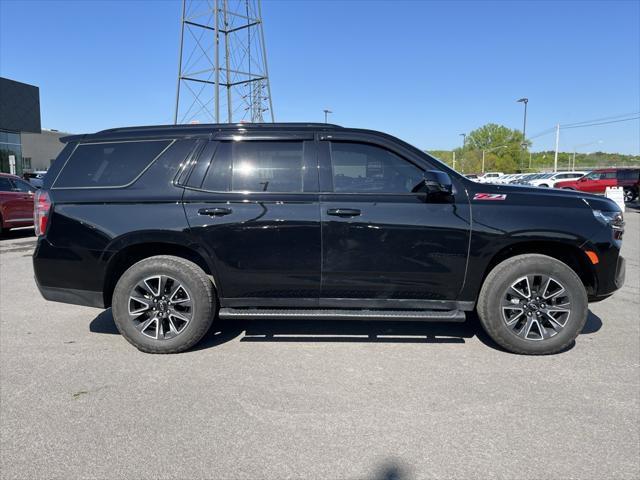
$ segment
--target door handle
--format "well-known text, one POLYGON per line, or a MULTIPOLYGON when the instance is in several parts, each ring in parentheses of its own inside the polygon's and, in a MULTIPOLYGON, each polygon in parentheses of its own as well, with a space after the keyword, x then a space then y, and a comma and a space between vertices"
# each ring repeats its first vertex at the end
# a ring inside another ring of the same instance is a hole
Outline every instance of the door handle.
POLYGON ((361 211, 359 209, 341 208, 337 208, 333 209, 328 209, 327 212, 328 215, 343 217, 352 217, 361 215, 361 211))
POLYGON ((222 216, 227 215, 232 213, 232 209, 231 208, 223 207, 216 207, 212 208, 202 208, 198 210, 198 214, 200 215, 217 216, 222 216))

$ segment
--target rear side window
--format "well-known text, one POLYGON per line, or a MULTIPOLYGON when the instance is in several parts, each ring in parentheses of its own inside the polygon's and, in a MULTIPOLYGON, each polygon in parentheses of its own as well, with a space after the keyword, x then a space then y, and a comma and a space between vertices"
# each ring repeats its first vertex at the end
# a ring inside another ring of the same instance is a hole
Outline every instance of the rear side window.
POLYGON ((210 164, 202 185, 203 190, 214 191, 299 193, 303 191, 304 161, 304 143, 300 141, 251 141, 233 142, 221 141, 218 146, 210 164))
POLYGON ((53 188, 122 187, 127 185, 136 179, 170 144, 171 140, 153 140, 147 141, 113 142, 80 144, 75 150, 67 161, 55 182, 53 188))

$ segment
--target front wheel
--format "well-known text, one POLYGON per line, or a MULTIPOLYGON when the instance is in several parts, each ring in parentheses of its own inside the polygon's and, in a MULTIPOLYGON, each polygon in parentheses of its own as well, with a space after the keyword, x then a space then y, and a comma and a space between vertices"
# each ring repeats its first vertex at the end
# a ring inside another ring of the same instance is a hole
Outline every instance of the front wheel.
POLYGON ((636 198, 637 194, 632 188, 625 188, 624 191, 624 201, 628 203, 629 202, 631 202, 636 198))
POLYGON ((550 354, 562 351, 572 344, 583 328, 588 314, 588 301, 585 288, 577 274, 565 264, 551 257, 537 254, 526 254, 510 258, 497 265, 488 275, 482 287, 478 301, 477 310, 482 326, 495 342, 510 352, 524 354, 550 354))
POLYGON ((114 320, 119 331, 128 341, 140 350, 149 353, 176 353, 186 350, 201 340, 212 324, 216 309, 215 297, 212 283, 202 269, 195 264, 182 258, 171 256, 155 256, 140 261, 129 268, 118 281, 113 294, 112 307, 114 320))

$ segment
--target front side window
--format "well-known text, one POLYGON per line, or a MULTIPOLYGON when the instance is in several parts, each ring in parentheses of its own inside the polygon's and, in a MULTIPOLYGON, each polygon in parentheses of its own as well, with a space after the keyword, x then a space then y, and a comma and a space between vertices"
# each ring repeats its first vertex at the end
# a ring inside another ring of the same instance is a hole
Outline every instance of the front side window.
POLYGON ((599 180, 603 174, 600 172, 591 172, 585 177, 589 180, 599 180))
POLYGON ((13 191, 13 186, 11 182, 8 178, 4 177, 0 177, 0 192, 9 192, 13 191))
POLYGON ((14 185, 16 190, 22 192, 34 192, 35 190, 32 186, 25 182, 20 180, 13 180, 14 185))
POLYGON ((412 163, 385 149, 373 145, 347 142, 332 142, 331 149, 334 191, 348 193, 380 193, 401 194, 410 193, 423 179, 423 171, 412 163))
POLYGON ((221 141, 218 146, 207 172, 202 186, 204 190, 215 191, 299 193, 303 191, 304 162, 304 143, 299 141, 243 141, 239 142, 221 141))
POLYGON ((97 143, 80 144, 71 155, 56 180, 53 188, 120 187, 127 185, 140 175, 171 142, 170 140, 151 140, 143 141, 97 143))

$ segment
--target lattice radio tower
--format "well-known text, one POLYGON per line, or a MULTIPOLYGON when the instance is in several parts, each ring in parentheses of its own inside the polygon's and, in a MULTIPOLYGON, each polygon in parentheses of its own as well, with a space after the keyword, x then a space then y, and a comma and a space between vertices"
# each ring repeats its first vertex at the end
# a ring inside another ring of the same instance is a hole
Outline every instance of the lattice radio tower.
POLYGON ((218 123, 274 121, 274 117, 268 73, 266 49, 264 39, 260 0, 183 0, 181 25, 180 48, 174 123, 218 123))

